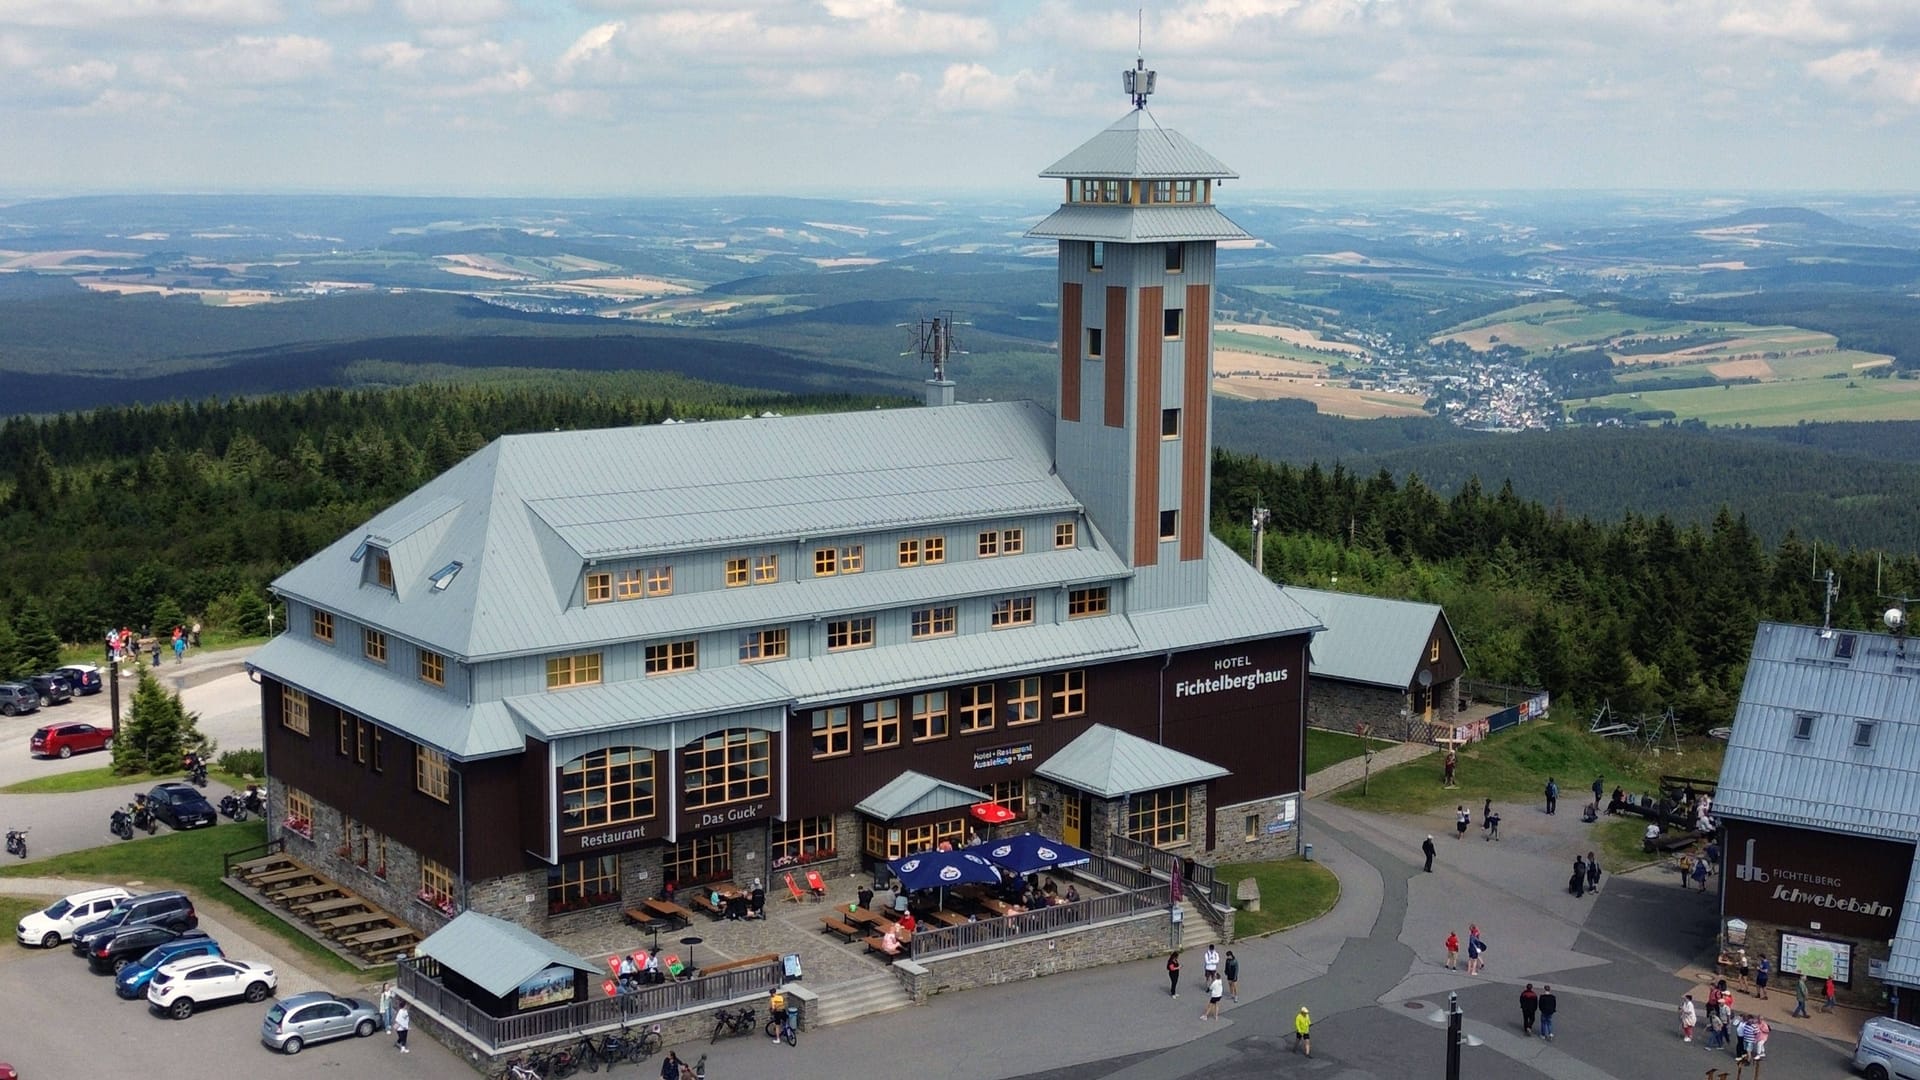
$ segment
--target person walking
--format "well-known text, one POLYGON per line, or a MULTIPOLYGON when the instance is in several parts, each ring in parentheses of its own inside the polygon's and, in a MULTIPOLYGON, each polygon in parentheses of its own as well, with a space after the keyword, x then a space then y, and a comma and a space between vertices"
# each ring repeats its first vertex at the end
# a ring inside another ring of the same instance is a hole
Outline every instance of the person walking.
POLYGON ((1684 996, 1679 1008, 1680 1025, 1683 1037, 1683 1042, 1691 1042, 1693 1032, 1697 1022, 1697 1011, 1691 992, 1684 996))
POLYGON ((1446 957, 1446 967, 1450 970, 1456 969, 1456 961, 1460 946, 1457 932, 1450 930, 1445 942, 1446 957))
POLYGON ((1742 1016, 1736 1030, 1737 1040, 1735 1055, 1736 1062, 1743 1064, 1751 1062, 1753 1048, 1757 1035, 1757 1026, 1751 1013, 1742 1016))
POLYGON ((679 1080, 683 1064, 674 1051, 669 1050, 663 1062, 660 1072, 662 1080, 679 1080))
POLYGON ((1202 1018, 1208 1020, 1217 1020, 1219 1016, 1220 1003, 1224 994, 1224 984, 1216 972, 1208 981, 1207 986, 1208 1001, 1203 1011, 1202 1018))
POLYGON ((1550 776, 1544 790, 1546 802, 1546 813, 1552 816, 1556 812, 1558 793, 1557 782, 1550 776))
POLYGON ((1707 865, 1704 858, 1694 860, 1691 877, 1703 893, 1707 891, 1706 884, 1707 876, 1707 865))
POLYGON ((1171 997, 1177 997, 1177 988, 1180 970, 1180 961, 1178 951, 1170 953, 1166 964, 1166 968, 1169 979, 1171 997))
POLYGON ((410 1012, 405 1000, 400 999, 394 1014, 393 1025, 397 1047, 401 1053, 410 1053, 407 1043, 410 1026, 410 1012))
POLYGON ((1836 986, 1830 975, 1825 981, 1824 988, 1824 999, 1821 1008, 1823 1013, 1832 1013, 1836 1002, 1836 986))
POLYGON ((1310 1016, 1308 1007, 1302 1005, 1299 1010, 1294 1020, 1296 1039, 1295 1046, 1307 1057, 1311 1057, 1310 1040, 1310 1016))
POLYGON ((1428 834, 1422 844, 1422 850, 1424 857, 1424 871, 1432 874, 1434 859, 1437 852, 1430 833, 1428 834))
POLYGON ((1570 893, 1577 898, 1583 897, 1585 892, 1587 877, 1586 866, 1581 856, 1576 855, 1573 868, 1568 887, 1570 893))
POLYGON ((1217 974, 1220 964, 1220 954, 1214 945, 1209 942, 1203 954, 1203 979, 1210 984, 1217 974))
POLYGON ((1532 1037, 1538 1006, 1538 995, 1529 981, 1519 996, 1519 1002, 1521 1013, 1523 1032, 1527 1037, 1532 1037))
MULTIPOLYGON (((1692 873, 1693 861, 1691 855, 1683 854, 1679 857, 1678 866, 1680 877, 1680 883, 1683 889, 1688 888, 1688 883, 1692 873)), ((1657 829, 1657 826, 1650 825, 1649 829, 1657 829)))
POLYGON ((1589 892, 1597 893, 1602 873, 1601 869, 1598 864, 1597 857, 1593 851, 1588 851, 1587 856, 1587 883, 1589 892))
POLYGON ((1765 1017, 1756 1014, 1754 1018, 1755 1029, 1755 1037, 1752 1049, 1752 1058, 1756 1063, 1765 1058, 1767 1041, 1770 1037, 1770 1026, 1765 1017))
POLYGON ((391 1029, 393 1022, 396 999, 396 994, 391 984, 384 984, 379 1000, 382 1028, 391 1029))
POLYGON ((1478 975, 1483 969, 1483 962, 1481 958, 1486 950, 1486 945, 1480 934, 1477 925, 1470 925, 1467 954, 1468 958, 1467 973, 1471 975, 1478 975))
POLYGON ((1501 818, 1498 812, 1490 810, 1486 817, 1487 839, 1493 841, 1500 841, 1499 831, 1501 818))
POLYGON ((1470 812, 1466 811, 1463 804, 1456 807, 1456 839, 1462 839, 1470 824, 1470 812))
POLYGON ((1557 1007, 1557 998, 1549 985, 1544 987, 1538 999, 1540 1035, 1549 1042, 1554 1039, 1553 1025, 1557 1007))
POLYGON ((1799 974, 1796 979, 1795 993, 1796 1005, 1790 1016, 1800 1018, 1810 1018, 1806 1008, 1808 991, 1805 974, 1799 974))
POLYGON ((1228 950, 1225 955, 1224 970, 1228 993, 1231 1000, 1237 1004, 1237 986, 1239 978, 1239 965, 1233 950, 1228 950))
POLYGON ((1591 787, 1594 798, 1594 804, 1596 808, 1599 806, 1603 797, 1604 787, 1604 776, 1597 776, 1591 787))

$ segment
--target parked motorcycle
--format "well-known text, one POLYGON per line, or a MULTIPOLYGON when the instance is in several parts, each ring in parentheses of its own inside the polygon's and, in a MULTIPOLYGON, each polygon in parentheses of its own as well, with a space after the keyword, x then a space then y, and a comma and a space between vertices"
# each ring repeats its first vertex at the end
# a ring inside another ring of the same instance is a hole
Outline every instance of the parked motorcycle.
POLYGON ((6 834, 6 853, 12 855, 16 855, 23 860, 27 857, 27 845, 26 838, 28 829, 9 829, 6 834))
POLYGON ((249 784, 246 790, 243 802, 246 810, 255 815, 264 816, 267 803, 267 791, 265 786, 257 784, 249 784))
POLYGON ((208 769, 198 754, 189 753, 183 761, 183 767, 188 781, 198 787, 205 787, 208 783, 208 769))
POLYGON ((146 803, 143 797, 133 805, 132 810, 131 824, 133 828, 143 830, 150 835, 157 834, 158 821, 146 803))
POLYGON ((125 807, 119 807, 114 810, 110 817, 110 831, 124 840, 133 839, 134 831, 130 809, 125 807))
POLYGON ((228 793, 221 798, 217 805, 219 813, 237 822, 245 821, 249 815, 244 803, 240 797, 232 793, 228 793))

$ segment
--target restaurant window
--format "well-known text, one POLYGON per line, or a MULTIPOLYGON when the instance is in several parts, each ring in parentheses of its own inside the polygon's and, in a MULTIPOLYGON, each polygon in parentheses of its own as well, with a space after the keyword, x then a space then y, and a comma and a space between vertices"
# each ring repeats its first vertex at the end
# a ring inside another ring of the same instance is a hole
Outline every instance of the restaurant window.
POLYGON ((305 692, 283 685, 282 692, 282 725, 302 735, 310 735, 310 698, 305 692))
POLYGON ((730 588, 747 585, 749 581, 749 561, 744 558, 732 558, 725 561, 725 585, 730 588))
POLYGON ((984 785, 979 789, 986 795, 986 801, 1002 807, 1019 817, 1026 816, 1027 792, 1027 781, 1023 778, 1012 780, 994 782, 984 785))
POLYGON ((671 595, 673 589, 673 573, 671 565, 650 568, 646 572, 646 595, 651 596, 671 595))
POLYGON ((774 554, 755 556, 753 562, 753 580, 754 584, 772 583, 778 581, 778 555, 774 554))
POLYGON ((833 857, 836 853, 836 838, 833 819, 830 815, 774 823, 770 827, 771 868, 777 870, 833 857))
POLYGON ((887 698, 863 703, 862 742, 863 751, 897 747, 901 741, 900 704, 898 698, 887 698))
POLYGON ((1086 711, 1086 671, 1081 668, 1058 673, 1055 677, 1057 681, 1053 696, 1053 717, 1060 718, 1084 715, 1086 711))
POLYGON ((870 615, 838 620, 832 620, 827 623, 827 647, 830 652, 871 647, 874 643, 874 618, 870 615))
POLYGON ((586 653, 547 659, 546 664, 546 688, 551 690, 583 685, 598 684, 601 680, 601 653, 586 653))
POLYGON ((1070 521, 1056 524, 1054 531, 1054 546, 1058 549, 1070 549, 1076 547, 1077 537, 1076 523, 1070 521))
POLYGON ((435 686, 445 686, 445 656, 432 651, 423 649, 419 653, 419 676, 421 680, 435 686))
POLYGON ((1126 837, 1155 847, 1162 847, 1183 844, 1187 841, 1188 800, 1185 788, 1170 788, 1129 796, 1126 830, 1126 837))
POLYGON ((571 832, 652 818, 656 812, 656 795, 653 752, 646 748, 622 746, 589 752, 566 763, 562 770, 561 801, 565 830, 571 832))
POLYGON ((1070 590, 1068 612, 1070 619, 1104 616, 1109 613, 1109 603, 1110 591, 1107 585, 1070 590))
POLYGON ((1087 342, 1086 347, 1086 356, 1091 359, 1097 359, 1102 356, 1103 344, 1103 332, 1101 328, 1087 328, 1086 333, 1087 342))
POLYGON ((585 584, 585 600, 589 605, 613 600, 613 577, 611 572, 594 572, 586 575, 585 584))
POLYGON ((1005 684, 1004 716, 1008 727, 1038 722, 1041 718, 1041 678, 1036 676, 1008 680, 1005 684))
POLYGON ((1161 437, 1165 440, 1177 439, 1180 434, 1180 408, 1164 408, 1161 414, 1161 437))
POLYGON ((915 609, 911 617, 911 638, 916 639, 950 636, 956 632, 956 608, 952 606, 915 609))
POLYGON ((916 742, 944 739, 948 734, 948 696, 946 691, 935 691, 913 695, 910 701, 910 716, 912 740, 916 742))
POLYGON ((602 855, 566 861, 548 869, 547 906, 550 915, 618 903, 620 899, 620 864, 618 855, 602 855))
POLYGON ((956 818, 930 824, 907 827, 903 838, 904 854, 934 850, 941 844, 946 843, 957 849, 966 845, 966 826, 964 820, 956 818))
POLYGON ((376 564, 376 577, 378 585, 382 588, 390 590, 394 589, 394 582, 391 559, 388 555, 382 554, 377 557, 376 564))
POLYGON ((812 757, 818 759, 842 756, 850 753, 850 706, 838 706, 825 709, 814 710, 811 715, 812 757))
POLYGON ((723 880, 732 876, 731 851, 731 834, 720 834, 713 836, 691 838, 667 848, 663 860, 662 871, 667 880, 681 886, 723 880))
POLYGON ((453 870, 447 866, 430 858, 422 857, 419 862, 419 898, 437 908, 443 900, 450 905, 456 892, 453 870))
POLYGON ((768 796, 770 792, 770 738, 767 732, 743 728, 734 728, 709 735, 689 745, 682 754, 685 785, 685 804, 690 810, 768 796))
POLYGON ((789 655, 789 633, 786 627, 778 627, 745 632, 742 636, 739 654, 740 661, 746 663, 785 658, 789 655))
POLYGON ((991 730, 994 726, 995 683, 980 683, 961 688, 959 692, 959 731, 964 734, 991 730))
POLYGON ((450 802, 451 781, 449 761, 445 754, 425 746, 416 745, 416 790, 443 803, 450 802))
POLYGON ((983 559, 995 557, 1000 553, 999 542, 1000 533, 996 530, 987 530, 978 534, 977 547, 978 557, 983 559))
POLYGON ((287 828, 311 840, 314 804, 310 795, 302 790, 289 787, 286 792, 285 812, 286 816, 284 823, 287 828))
POLYGON ((1164 268, 1167 273, 1181 273, 1183 268, 1184 245, 1179 243, 1170 243, 1165 245, 1165 253, 1164 268))
POLYGON ((875 822, 868 822, 865 826, 864 852, 868 855, 883 860, 892 860, 900 858, 906 853, 904 838, 904 830, 875 822))
POLYGON ((698 667, 698 642, 696 638, 645 646, 644 652, 644 673, 651 676, 693 670, 698 667))
POLYGON ((922 563, 926 565, 940 564, 944 562, 945 540, 944 536, 929 536, 922 539, 921 545, 922 563))
POLYGON ((916 539, 908 539, 898 542, 898 565, 902 567, 917 566, 920 562, 920 541, 916 539))
POLYGON ((312 614, 312 636, 317 640, 332 644, 335 640, 333 615, 329 612, 315 610, 312 614))
POLYGON ((1033 624, 1034 620, 1035 599, 1031 596, 1002 599, 994 602, 990 623, 994 629, 1033 624))
POLYGON ((388 656, 388 648, 387 637, 385 633, 371 629, 364 629, 363 634, 363 653, 366 658, 377 663, 386 664, 388 656))

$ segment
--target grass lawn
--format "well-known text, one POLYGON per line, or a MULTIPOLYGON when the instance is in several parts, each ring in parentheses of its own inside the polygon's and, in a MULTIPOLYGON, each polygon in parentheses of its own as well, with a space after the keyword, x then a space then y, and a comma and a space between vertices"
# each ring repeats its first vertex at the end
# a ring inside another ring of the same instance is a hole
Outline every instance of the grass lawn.
MULTIPOLYGON (((1345 733, 1309 728, 1306 733, 1306 745, 1305 749, 1306 771, 1309 775, 1339 762, 1361 756, 1364 746, 1363 742, 1359 737, 1345 733)), ((1368 739, 1376 753, 1395 744, 1388 740, 1368 739)))
POLYGON ((7 927, 15 927, 24 915, 42 910, 58 897, 37 898, 22 896, 5 895, 0 897, 0 923, 7 927))
POLYGON ((1330 796, 1341 805, 1378 812, 1414 814, 1431 812, 1451 804, 1466 804, 1478 818, 1481 801, 1490 797, 1496 805, 1542 805, 1545 783, 1550 775, 1560 784, 1562 812, 1577 814, 1591 797, 1590 786, 1595 776, 1603 776, 1608 794, 1617 785, 1632 793, 1657 791, 1657 778, 1663 774, 1717 778, 1725 744, 1702 737, 1683 739, 1681 752, 1641 752, 1636 744, 1589 735, 1584 718, 1525 723, 1460 750, 1455 789, 1443 788, 1432 761, 1421 759, 1374 773, 1368 794, 1353 786, 1330 796))
POLYGON ((1604 818, 1593 828, 1603 869, 1610 873, 1616 873, 1663 861, 1670 857, 1664 854, 1648 854, 1643 850, 1642 841, 1647 821, 1637 816, 1625 815, 1617 818, 1604 818))
POLYGON ((266 838, 264 821, 252 820, 185 832, 169 832, 16 865, 0 868, 0 877, 62 877, 120 883, 139 882, 150 888, 177 887, 190 891, 199 902, 218 905, 237 918, 278 936, 318 968, 365 977, 360 971, 271 914, 229 889, 221 879, 224 854, 262 845, 266 838))
MULTIPOLYGON (((128 784, 154 784, 164 781, 175 781, 183 779, 184 774, 176 771, 163 774, 142 774, 120 775, 113 773, 110 767, 51 774, 1 787, 0 793, 17 794, 67 793, 100 789, 128 784)), ((248 781, 244 778, 220 771, 209 769, 209 780, 242 789, 248 781)))
MULTIPOLYGON (((266 643, 269 639, 264 636, 244 636, 207 629, 202 636, 202 644, 199 649, 189 649, 189 656, 197 652, 256 646, 266 643)), ((84 663, 104 667, 104 640, 80 644, 66 643, 62 645, 60 655, 62 665, 84 663)), ((168 664, 172 663, 171 641, 162 641, 163 653, 168 664)))
POLYGON ((1331 909, 1340 897, 1340 886, 1336 876, 1319 863, 1296 858, 1278 861, 1222 864, 1215 868, 1216 877, 1234 888, 1242 878, 1253 877, 1259 884, 1262 910, 1255 912, 1240 909, 1235 916, 1235 938, 1246 938, 1279 931, 1310 921, 1331 909))

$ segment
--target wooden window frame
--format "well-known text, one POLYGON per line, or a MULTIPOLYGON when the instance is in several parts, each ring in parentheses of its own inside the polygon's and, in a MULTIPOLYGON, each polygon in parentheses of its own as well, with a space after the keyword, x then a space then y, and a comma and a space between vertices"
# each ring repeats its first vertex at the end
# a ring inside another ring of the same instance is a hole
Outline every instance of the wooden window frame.
POLYGON ((564 861, 548 869, 547 906, 549 916, 598 906, 619 905, 621 898, 621 879, 620 856, 616 854, 591 854, 564 861))
POLYGON ((866 752, 899 747, 902 743, 902 734, 900 702, 897 697, 867 701, 862 704, 862 751, 866 752))
POLYGON ((282 684, 282 726, 301 735, 310 737, 311 711, 311 700, 308 694, 289 685, 282 684))
POLYGON ((869 821, 865 823, 863 849, 865 854, 890 861, 900 858, 906 853, 903 829, 887 823, 869 821))
POLYGON ((338 756, 347 757, 351 755, 353 742, 351 722, 354 718, 351 714, 343 710, 338 713, 336 746, 338 756))
POLYGON ((429 857, 421 856, 419 862, 419 897, 431 904, 441 899, 451 902, 456 892, 456 879, 453 869, 429 857))
POLYGON ((1027 812, 1028 794, 1027 778, 1009 780, 995 781, 981 785, 979 789, 985 797, 985 801, 1012 811, 1020 818, 1024 818, 1027 812))
POLYGON ((957 607, 945 606, 916 609, 911 613, 910 637, 913 641, 952 636, 957 632, 957 607))
POLYGON ((857 574, 863 571, 864 565, 864 545, 850 545, 840 550, 839 557, 841 574, 857 574))
POLYGON ((1059 549, 1071 549, 1077 547, 1077 524, 1071 521, 1056 524, 1054 530, 1054 548, 1059 549))
POLYGON ((1170 204, 1172 200, 1172 182, 1168 180, 1156 180, 1151 182, 1149 196, 1149 202, 1157 204, 1170 204))
POLYGON ((613 598, 613 574, 609 571, 596 571, 586 574, 583 587, 583 597, 586 604, 597 604, 611 602, 613 598))
POLYGON ((921 543, 921 565, 936 565, 945 563, 945 536, 923 536, 921 543))
POLYGON ((592 652, 548 658, 546 662, 546 689, 550 691, 599 684, 603 676, 602 653, 592 652))
POLYGON ((772 823, 769 827, 769 849, 772 860, 769 866, 776 870, 829 858, 837 854, 837 837, 834 818, 829 815, 772 823))
POLYGON ((335 632, 334 619, 331 612, 315 609, 312 613, 312 619, 311 628, 314 639, 330 645, 335 644, 335 632))
POLYGON ((445 687, 445 663, 446 659, 443 655, 431 650, 421 649, 419 653, 419 677, 421 681, 437 687, 445 687))
POLYGON ((1058 681, 1052 695, 1053 715, 1056 719, 1083 716, 1087 712, 1086 699, 1087 673, 1085 669, 1073 669, 1056 673, 1058 681))
POLYGON ((1430 643, 1429 654, 1429 663, 1438 663, 1441 657, 1441 642, 1436 636, 1430 643))
POLYGON ((903 855, 936 849, 941 842, 950 843, 956 849, 965 846, 967 826, 964 818, 954 818, 928 824, 911 826, 903 830, 903 855))
POLYGON ((990 629, 1003 629, 1033 624, 1035 620, 1035 598, 1031 595, 1017 597, 1010 597, 995 601, 990 620, 990 629))
POLYGON ((756 585, 761 584, 776 583, 779 579, 779 554, 766 554, 753 557, 752 572, 752 583, 756 585))
POLYGON ((372 725, 372 755, 371 768, 376 773, 385 773, 385 759, 384 730, 376 725, 372 725))
POLYGON ((974 734, 994 730, 996 723, 995 713, 996 683, 978 683, 961 687, 959 693, 960 699, 956 710, 958 722, 958 733, 963 735, 974 734))
POLYGON ((662 873, 666 880, 682 885, 696 884, 723 880, 733 875, 731 844, 732 834, 719 833, 706 836, 690 837, 668 847, 662 852, 662 873))
POLYGON ((389 555, 383 553, 376 556, 375 573, 377 584, 382 588, 393 591, 395 586, 391 559, 389 555))
POLYGON ((746 557, 726 559, 724 569, 724 583, 727 588, 743 587, 750 584, 750 562, 746 557))
POLYGON ((977 557, 981 559, 996 558, 1000 553, 1000 532, 996 530, 988 530, 979 532, 977 540, 977 557))
POLYGON ((827 621, 827 652, 851 651, 873 647, 875 640, 875 618, 870 615, 827 621))
POLYGON ((579 832, 653 819, 659 812, 658 776, 654 752, 643 747, 619 746, 590 751, 562 765, 560 785, 560 809, 565 833, 579 832))
POLYGON ((363 628, 363 656, 370 661, 384 665, 388 663, 388 642, 386 633, 370 628, 363 628))
POLYGON ((1105 616, 1110 613, 1110 586, 1092 586, 1070 590, 1068 600, 1068 619, 1079 619, 1105 616))
POLYGON ((732 728, 709 734, 681 748, 683 785, 686 808, 690 810, 721 806, 768 797, 771 792, 771 737, 768 732, 749 728, 732 728))
POLYGON ((744 663, 757 663, 788 658, 789 654, 790 635, 787 627, 774 627, 743 632, 739 653, 739 662, 744 663))
POLYGON ((920 564, 920 541, 916 538, 910 538, 899 541, 898 545, 897 566, 902 567, 912 567, 920 564))
POLYGON ((1192 180, 1176 180, 1174 183, 1173 202, 1177 204, 1189 204, 1197 202, 1200 190, 1196 181, 1192 180))
POLYGON ((356 764, 367 764, 370 739, 370 733, 371 725, 362 718, 355 716, 354 733, 355 742, 354 757, 356 764))
POLYGON ((443 752, 415 743, 415 783, 417 791, 442 803, 451 803, 451 771, 449 759, 443 752))
POLYGON ((1125 815, 1125 836, 1156 849, 1190 844, 1191 828, 1189 819, 1190 801, 1186 787, 1161 789, 1129 795, 1125 815))
POLYGON ((917 743, 946 739, 950 733, 950 695, 946 690, 924 692, 912 696, 909 704, 911 741, 917 743))
POLYGON ((846 756, 851 753, 851 706, 842 705, 813 710, 810 716, 811 757, 814 761, 846 756))
POLYGON ((1024 528, 1010 528, 1001 531, 1000 538, 1000 551, 1003 556, 1012 556, 1024 553, 1024 528))
POLYGON ((645 573, 637 568, 619 570, 615 580, 615 599, 619 601, 628 601, 642 598, 645 593, 645 573))
POLYGON ((645 588, 647 596, 659 596, 670 595, 673 591, 673 569, 671 565, 649 568, 646 572, 646 583, 645 588))
POLYGON ((1005 726, 1013 727, 1039 723, 1043 717, 1043 696, 1042 680, 1040 676, 1026 676, 1007 680, 1004 685, 1003 705, 1007 709, 1005 726))
POLYGON ((838 574, 838 551, 834 546, 815 549, 813 556, 814 562, 813 575, 817 577, 832 576, 838 574))
POLYGON ((310 840, 312 839, 312 823, 315 811, 314 802, 310 794, 301 789, 287 787, 285 799, 285 821, 288 827, 310 840))
POLYGON ((646 645, 643 651, 644 674, 650 677, 674 674, 698 669, 699 642, 696 637, 646 645))

